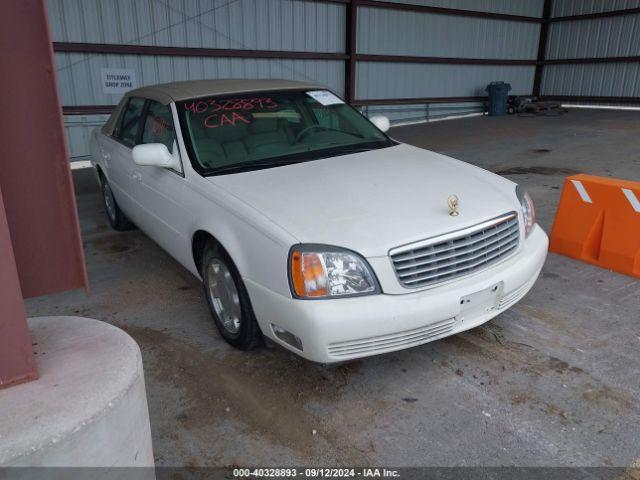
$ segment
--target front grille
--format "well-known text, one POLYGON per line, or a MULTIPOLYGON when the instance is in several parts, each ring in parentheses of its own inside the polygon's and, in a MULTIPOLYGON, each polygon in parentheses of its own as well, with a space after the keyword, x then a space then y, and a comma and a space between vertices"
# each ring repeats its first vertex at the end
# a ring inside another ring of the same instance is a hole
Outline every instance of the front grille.
POLYGON ((454 279, 482 269, 506 257, 518 247, 520 237, 517 213, 511 213, 469 228, 393 249, 390 254, 396 274, 401 284, 407 288, 418 288, 454 279))
POLYGON ((355 355, 359 355, 381 353, 423 344, 449 334, 453 329, 456 320, 452 318, 426 326, 406 331, 385 335, 354 340, 333 343, 328 345, 328 351, 331 356, 338 357, 347 357, 355 355))

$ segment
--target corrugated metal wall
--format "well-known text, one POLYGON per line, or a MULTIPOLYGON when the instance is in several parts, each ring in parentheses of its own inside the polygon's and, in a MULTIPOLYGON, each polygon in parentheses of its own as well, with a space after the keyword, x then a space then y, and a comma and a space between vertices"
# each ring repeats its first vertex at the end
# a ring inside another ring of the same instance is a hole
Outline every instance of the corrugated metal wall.
MULTIPOLYGON (((364 54, 498 59, 535 60, 537 55, 540 24, 504 20, 385 9, 370 7, 360 7, 358 13, 357 53, 364 54)), ((488 83, 497 80, 508 82, 513 86, 512 94, 531 94, 535 66, 511 66, 359 62, 357 69, 357 85, 358 99, 408 98, 482 96, 488 83)), ((541 17, 543 0, 457 0, 453 1, 435 0, 417 0, 410 2, 394 2, 541 17)), ((384 111, 394 121, 406 121, 482 111, 483 105, 476 103, 465 104, 413 105, 398 107, 370 107, 371 112, 384 111)))
POLYGON ((640 7, 640 0, 554 0, 552 7, 552 17, 568 16, 603 12, 640 7))
POLYGON ((535 67, 531 66, 456 65, 444 64, 427 64, 370 62, 360 62, 357 71, 357 89, 360 99, 383 99, 396 98, 400 95, 404 98, 477 96, 486 95, 485 87, 492 81, 500 80, 510 83, 512 87, 510 94, 527 95, 531 93, 533 78, 535 67))
MULTIPOLYGON (((437 14, 397 11, 374 8, 360 8, 358 15, 358 53, 371 54, 470 58, 528 59, 533 61, 537 56, 539 28, 538 24, 437 14)), ((370 62, 360 62, 357 71, 357 90, 359 99, 396 98, 401 91, 402 98, 466 96, 485 95, 484 89, 488 83, 494 80, 501 80, 511 83, 515 94, 530 94, 535 67, 475 65, 426 64, 370 62)))
POLYGON ((640 41, 636 41, 640 35, 640 14, 585 20, 559 22, 550 24, 547 51, 547 59, 600 57, 615 56, 631 56, 640 55, 640 41))
POLYGON ((452 15, 434 14, 376 8, 360 7, 358 14, 358 53, 447 57, 511 59, 536 59, 538 47, 538 37, 540 28, 538 24, 482 18, 465 17, 452 15))
POLYGON ((603 63, 599 64, 567 65, 554 65, 545 67, 543 78, 542 94, 558 96, 587 96, 640 97, 640 63, 603 63))
POLYGON ((53 41, 191 47, 332 52, 344 52, 344 28, 345 8, 341 5, 310 1, 290 0, 47 0, 53 41))
POLYGON ((402 3, 426 6, 431 6, 465 10, 472 10, 486 12, 507 14, 538 17, 542 16, 543 1, 535 0, 469 0, 387 0, 393 3, 402 3))
MULTIPOLYGON (((68 42, 241 49, 282 50, 345 53, 346 6, 309 0, 71 0, 47 0, 53 41, 68 42)), ((66 106, 109 105, 117 103, 121 95, 103 94, 100 81, 102 67, 129 68, 135 70, 138 85, 186 79, 242 77, 286 78, 321 82, 342 95, 344 88, 344 62, 325 60, 287 60, 75 53, 56 53, 56 64, 62 104, 66 106)), ((358 53, 451 57, 535 59, 540 26, 530 23, 360 7, 358 14, 358 53)), ((470 96, 483 95, 486 84, 495 79, 512 83, 513 93, 525 94, 531 91, 534 67, 492 66, 360 62, 357 67, 357 99, 404 97, 470 96)), ((530 16, 541 16, 543 0, 414 0, 414 4, 530 16)), ((371 107, 366 110, 373 113, 382 109, 395 121, 417 120, 482 110, 481 103, 465 103, 448 105, 385 107, 371 107)), ((104 117, 92 116, 67 116, 65 120, 73 156, 88 155, 86 140, 90 129, 104 117)))
MULTIPOLYGON (((640 14, 600 18, 557 22, 550 24, 546 59, 640 56, 640 14)), ((557 65, 546 65, 543 74, 542 95, 599 96, 640 96, 640 63, 612 63, 605 63, 557 65)), ((594 13, 614 10, 640 7, 640 0, 554 0, 553 5, 553 17, 594 13)))
MULTIPOLYGON (((344 53, 346 48, 347 5, 306 0, 46 0, 53 40, 57 42, 102 43, 109 44, 344 53)), ((536 60, 541 27, 539 23, 360 6, 357 11, 357 54, 536 60)), ((243 77, 286 78, 319 82, 339 93, 344 94, 344 62, 340 60, 298 60, 192 57, 152 55, 76 53, 57 52, 55 58, 62 104, 66 106, 111 105, 119 101, 120 95, 102 93, 101 69, 105 67, 134 69, 138 85, 186 79, 243 77)), ((361 62, 357 64, 356 100, 480 96, 489 82, 496 80, 508 81, 513 87, 511 94, 528 95, 532 90, 535 66, 467 65, 439 63, 361 62)), ((640 14, 588 20, 554 22, 549 26, 547 58, 552 59, 640 55, 640 42, 631 40, 640 38, 640 14)), ((546 65, 543 72, 542 95, 640 96, 640 63, 602 63, 598 64, 546 65)), ((390 0, 400 3, 534 17, 541 17, 545 0, 390 0)), ((368 114, 385 112, 395 123, 482 111, 481 103, 454 104, 382 106, 365 107, 368 114)), ((553 0, 552 17, 564 16, 640 7, 640 0, 553 0)), ((67 116, 65 120, 73 157, 89 154, 86 142, 89 129, 103 121, 104 115, 67 116)))
MULTIPOLYGON (((344 5, 298 0, 46 0, 53 42, 67 42, 217 48, 326 52, 344 52, 346 11, 344 5)), ((138 85, 189 79, 216 78, 283 78, 321 82, 342 95, 344 88, 344 63, 340 61, 224 58, 70 53, 56 53, 55 57, 61 101, 64 106, 105 105, 117 104, 122 95, 104 94, 101 87, 101 67, 134 68, 138 85)), ((72 157, 88 155, 87 133, 103 116, 66 116, 65 121, 72 157)))

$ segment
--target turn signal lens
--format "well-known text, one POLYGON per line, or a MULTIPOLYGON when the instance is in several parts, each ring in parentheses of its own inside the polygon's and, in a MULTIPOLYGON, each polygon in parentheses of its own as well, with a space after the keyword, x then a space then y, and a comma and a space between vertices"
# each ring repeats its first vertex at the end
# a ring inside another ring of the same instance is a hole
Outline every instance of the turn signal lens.
POLYGON ((351 252, 334 247, 310 246, 297 247, 292 250, 290 262, 290 277, 295 296, 301 298, 321 298, 379 293, 380 289, 366 261, 356 254, 351 252))
POLYGON ((320 255, 316 253, 304 253, 294 250, 292 258, 292 277, 296 295, 303 297, 322 297, 327 296, 327 276, 320 255))

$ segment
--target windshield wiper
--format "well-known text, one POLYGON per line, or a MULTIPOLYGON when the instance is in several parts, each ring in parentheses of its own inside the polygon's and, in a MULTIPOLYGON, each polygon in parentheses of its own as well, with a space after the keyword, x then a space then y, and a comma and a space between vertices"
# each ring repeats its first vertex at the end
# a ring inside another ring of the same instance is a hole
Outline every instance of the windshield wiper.
POLYGON ((245 162, 239 164, 229 165, 213 169, 207 172, 206 171, 206 176, 225 174, 238 173, 255 170, 299 163, 306 161, 307 160, 299 159, 268 159, 245 162))
POLYGON ((381 145, 380 142, 368 142, 364 144, 349 145, 325 149, 303 151, 285 157, 266 159, 245 162, 238 164, 228 165, 206 171, 204 176, 213 176, 223 174, 229 174, 238 173, 287 165, 295 164, 337 156, 366 152, 372 150, 392 146, 385 143, 381 145))
POLYGON ((341 155, 346 155, 360 153, 378 149, 383 148, 391 146, 387 144, 380 145, 379 142, 369 142, 364 144, 349 145, 331 148, 331 149, 323 151, 323 154, 330 156, 341 155))

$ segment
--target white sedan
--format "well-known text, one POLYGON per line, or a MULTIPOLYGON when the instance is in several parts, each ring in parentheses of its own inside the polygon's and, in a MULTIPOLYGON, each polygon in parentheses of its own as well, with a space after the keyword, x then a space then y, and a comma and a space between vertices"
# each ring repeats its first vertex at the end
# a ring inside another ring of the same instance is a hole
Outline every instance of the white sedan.
POLYGON ((533 286, 545 261, 549 239, 536 223, 534 207, 529 195, 511 181, 460 161, 394 141, 385 134, 390 122, 382 116, 369 120, 322 86, 279 80, 220 80, 184 82, 145 87, 128 92, 103 128, 91 134, 92 161, 100 181, 109 222, 118 231, 135 224, 202 281, 210 311, 221 336, 233 346, 245 350, 261 344, 264 336, 309 360, 330 363, 393 351, 433 341, 480 325, 517 303, 533 286))

